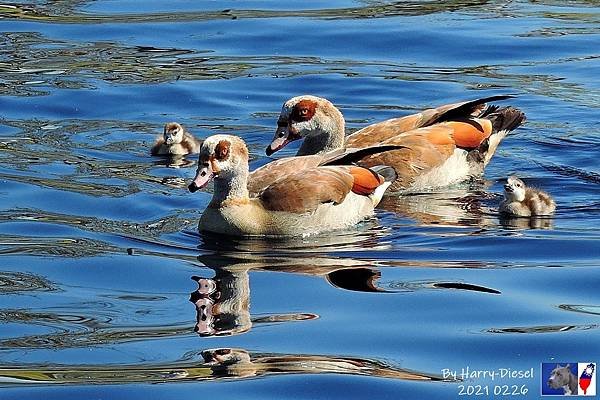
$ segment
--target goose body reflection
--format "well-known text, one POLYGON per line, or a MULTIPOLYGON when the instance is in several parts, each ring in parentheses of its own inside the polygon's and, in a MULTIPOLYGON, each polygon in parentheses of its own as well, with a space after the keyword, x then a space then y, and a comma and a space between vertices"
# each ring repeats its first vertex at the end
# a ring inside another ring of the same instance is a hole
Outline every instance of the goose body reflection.
POLYGON ((296 374, 315 374, 328 373, 369 376, 403 380, 430 381, 444 381, 442 377, 433 373, 419 372, 401 368, 372 359, 312 354, 275 354, 253 353, 241 348, 218 348, 199 351, 202 360, 194 361, 187 359, 171 363, 140 365, 121 365, 117 368, 108 366, 84 364, 80 365, 45 366, 37 365, 3 366, 0 370, 0 384, 79 384, 156 383, 205 381, 227 379, 241 379, 269 375, 296 374))
POLYGON ((273 355, 251 354, 246 349, 232 348, 208 349, 202 352, 202 356, 207 364, 211 366, 213 373, 216 377, 235 378, 245 378, 261 376, 267 374, 328 373, 364 375, 397 379, 410 380, 443 381, 442 377, 432 374, 428 374, 392 367, 380 362, 366 359, 315 355, 283 355, 277 354, 273 355))
POLYGON ((198 289, 191 294, 190 301, 195 305, 197 313, 197 321, 193 331, 202 336, 229 335, 239 334, 248 331, 252 326, 249 308, 250 304, 250 291, 248 269, 242 268, 218 268, 213 278, 192 277, 199 285, 198 289))

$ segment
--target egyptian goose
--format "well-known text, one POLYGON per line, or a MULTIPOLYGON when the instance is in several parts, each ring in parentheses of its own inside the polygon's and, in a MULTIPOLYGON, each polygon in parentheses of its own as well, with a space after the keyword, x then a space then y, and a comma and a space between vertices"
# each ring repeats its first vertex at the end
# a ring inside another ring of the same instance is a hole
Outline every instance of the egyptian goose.
MULTIPOLYGON (((277 179, 256 193, 251 194, 248 188, 249 169, 248 164, 249 157, 247 147, 242 139, 229 135, 214 135, 204 140, 200 150, 197 174, 189 187, 190 193, 205 187, 211 180, 215 180, 213 197, 199 220, 199 230, 238 236, 258 235, 279 236, 296 236, 313 234, 353 226, 371 214, 395 176, 392 168, 386 167, 367 168, 354 166, 320 166, 291 171, 283 166, 277 175, 277 179)), ((276 165, 269 168, 277 169, 276 165)))
POLYGON ((549 215, 553 214, 556 208, 554 200, 546 192, 526 186, 522 180, 514 176, 508 176, 507 182, 504 186, 504 198, 500 205, 500 213, 507 215, 522 217, 549 215))
POLYGON ((340 111, 327 99, 306 95, 293 98, 285 102, 277 122, 278 127, 272 142, 265 152, 270 155, 292 141, 300 139, 304 140, 297 154, 302 155, 323 153, 346 146, 358 148, 376 144, 401 144, 404 148, 364 157, 358 164, 362 166, 389 165, 396 169, 397 177, 389 192, 424 190, 456 183, 481 173, 490 160, 501 140, 511 131, 524 122, 525 116, 520 110, 510 107, 486 106, 486 102, 506 99, 512 96, 496 96, 442 106, 404 117, 392 119, 368 126, 350 135, 345 138, 345 121, 340 111))
POLYGON ((183 128, 183 126, 175 122, 172 122, 165 124, 163 134, 157 138, 155 143, 151 149, 151 155, 184 155, 199 152, 202 142, 197 139, 183 128))

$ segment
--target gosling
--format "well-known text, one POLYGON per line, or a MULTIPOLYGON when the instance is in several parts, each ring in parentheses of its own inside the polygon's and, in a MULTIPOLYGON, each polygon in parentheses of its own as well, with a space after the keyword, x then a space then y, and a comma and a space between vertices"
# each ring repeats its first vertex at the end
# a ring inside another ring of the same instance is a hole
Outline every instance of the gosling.
POLYGON ((183 126, 175 122, 170 122, 165 125, 163 135, 158 137, 151 150, 151 155, 185 155, 195 153, 199 153, 202 143, 191 134, 184 129, 183 126))
POLYGON ((550 215, 554 213, 556 206, 554 200, 546 192, 536 189, 527 187, 522 180, 514 176, 509 176, 505 185, 504 200, 501 202, 499 211, 503 214, 521 217, 539 216, 550 215))

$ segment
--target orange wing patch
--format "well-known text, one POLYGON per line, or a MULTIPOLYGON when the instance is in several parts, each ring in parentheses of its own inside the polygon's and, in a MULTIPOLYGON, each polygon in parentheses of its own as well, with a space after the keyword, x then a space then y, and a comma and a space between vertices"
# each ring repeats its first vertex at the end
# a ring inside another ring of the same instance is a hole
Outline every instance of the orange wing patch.
POLYGON ((353 185, 351 190, 355 193, 361 195, 369 195, 373 193, 377 187, 381 185, 384 180, 376 173, 366 168, 358 167, 350 167, 349 172, 353 176, 354 180, 353 185))
POLYGON ((419 129, 424 132, 429 142, 434 145, 439 145, 443 146, 450 145, 454 145, 455 142, 452 136, 452 129, 445 124, 438 124, 433 126, 419 129))
POLYGON ((490 121, 486 119, 478 119, 474 118, 463 121, 453 121, 445 123, 449 126, 453 128, 453 137, 457 147, 466 148, 476 148, 486 139, 492 134, 492 125, 490 121))

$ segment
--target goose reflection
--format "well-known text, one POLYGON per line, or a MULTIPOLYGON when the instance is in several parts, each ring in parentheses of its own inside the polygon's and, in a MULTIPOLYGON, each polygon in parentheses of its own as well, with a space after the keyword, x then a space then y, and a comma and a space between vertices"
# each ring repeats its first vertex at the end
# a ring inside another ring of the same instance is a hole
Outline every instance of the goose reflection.
POLYGON ((442 381, 442 377, 432 374, 428 374, 397 368, 375 360, 321 355, 293 355, 271 354, 252 354, 245 349, 235 348, 220 348, 205 350, 201 354, 206 364, 210 366, 212 374, 215 378, 249 378, 277 374, 311 374, 330 373, 360 375, 408 380, 442 381))
POLYGON ((193 360, 187 355, 182 359, 174 362, 157 364, 93 365, 3 365, 0 369, 0 384, 25 384, 29 386, 33 384, 79 384, 154 383, 207 381, 229 379, 243 379, 264 376, 288 374, 314 374, 331 373, 366 376, 415 381, 445 381, 440 375, 401 368, 376 360, 363 358, 326 355, 294 354, 252 353, 242 348, 219 348, 200 351, 201 360, 193 360))
MULTIPOLYGON (((190 295, 190 301, 194 304, 196 311, 196 322, 193 330, 201 336, 217 336, 236 335, 248 332, 255 324, 276 323, 317 319, 318 315, 310 312, 283 314, 275 314, 257 317, 252 317, 250 311, 250 280, 249 271, 270 271, 315 276, 322 278, 333 287, 344 290, 374 293, 402 293, 433 289, 452 290, 463 290, 491 294, 501 294, 496 289, 465 282, 441 281, 393 281, 381 284, 381 268, 369 261, 320 257, 283 257, 266 260, 259 255, 245 254, 238 254, 238 257, 220 255, 198 257, 201 262, 216 272, 213 277, 191 276, 198 286, 190 295)), ((393 266, 381 266, 385 269, 403 267, 416 267, 418 263, 411 262, 393 266)), ((480 268, 485 265, 465 264, 461 267, 480 268)), ((425 263, 424 266, 435 267, 435 264, 425 263)))
POLYGON ((248 269, 218 268, 213 278, 193 276, 192 279, 198 283, 198 289, 191 293, 190 300, 196 307, 196 324, 193 330, 201 336, 228 335, 234 335, 248 331, 252 325, 249 308, 250 304, 250 293, 248 269))
POLYGON ((432 225, 473 226, 490 226, 493 222, 486 204, 489 196, 484 190, 483 183, 476 187, 468 188, 455 188, 437 192, 417 193, 394 197, 390 196, 384 198, 377 208, 416 220, 419 224, 432 225))
POLYGON ((376 282, 380 275, 379 270, 369 267, 364 263, 333 259, 324 265, 324 260, 319 258, 306 260, 289 258, 287 261, 266 263, 260 261, 231 263, 234 259, 221 256, 204 256, 199 258, 206 264, 211 265, 216 274, 212 277, 191 276, 198 286, 190 295, 190 301, 194 304, 196 311, 196 323, 193 330, 201 336, 220 336, 241 334, 247 332, 255 323, 274 323, 316 319, 318 315, 309 312, 250 317, 250 270, 275 270, 282 272, 305 274, 322 277, 333 286, 348 290, 368 292, 386 291, 377 287, 376 282), (352 263, 351 267, 343 264, 352 263))

